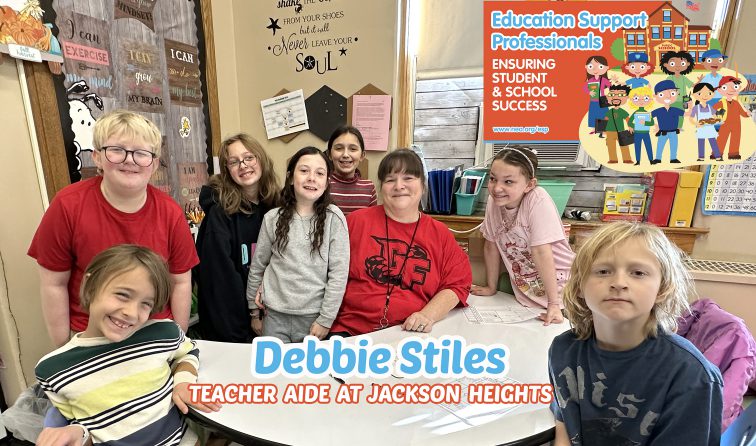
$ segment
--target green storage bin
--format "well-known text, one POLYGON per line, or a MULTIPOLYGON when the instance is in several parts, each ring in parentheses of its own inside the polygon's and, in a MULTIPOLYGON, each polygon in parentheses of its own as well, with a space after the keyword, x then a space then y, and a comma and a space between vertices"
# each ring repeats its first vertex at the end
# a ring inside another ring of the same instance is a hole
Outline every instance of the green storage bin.
POLYGON ((542 180, 538 179, 538 186, 540 186, 546 190, 553 200, 557 208, 557 210, 560 216, 562 215, 566 206, 575 183, 555 180, 542 180))
POLYGON ((471 169, 463 172, 463 176, 471 177, 474 176, 482 178, 482 179, 478 184, 476 192, 472 194, 461 193, 457 191, 455 194, 456 206, 456 215, 471 215, 474 213, 477 200, 487 176, 489 172, 485 169, 471 169))

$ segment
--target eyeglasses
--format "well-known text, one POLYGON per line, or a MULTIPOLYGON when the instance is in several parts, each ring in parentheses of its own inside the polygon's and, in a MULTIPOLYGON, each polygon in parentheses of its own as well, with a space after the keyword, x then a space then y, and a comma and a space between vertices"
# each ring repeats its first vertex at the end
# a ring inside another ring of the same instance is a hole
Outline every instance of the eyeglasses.
POLYGON ((256 155, 249 155, 244 157, 240 160, 236 160, 228 161, 226 164, 229 169, 234 169, 239 168, 243 162, 246 167, 251 167, 255 165, 257 161, 256 155))
POLYGON ((157 155, 147 150, 140 149, 134 150, 129 150, 119 146, 106 146, 99 149, 105 152, 105 156, 108 161, 115 164, 120 164, 125 162, 129 154, 131 154, 134 163, 141 167, 148 167, 152 165, 154 159, 158 157, 157 155))
POLYGON ((609 93, 605 96, 610 97, 616 97, 618 98, 627 97, 627 95, 622 93, 609 93))

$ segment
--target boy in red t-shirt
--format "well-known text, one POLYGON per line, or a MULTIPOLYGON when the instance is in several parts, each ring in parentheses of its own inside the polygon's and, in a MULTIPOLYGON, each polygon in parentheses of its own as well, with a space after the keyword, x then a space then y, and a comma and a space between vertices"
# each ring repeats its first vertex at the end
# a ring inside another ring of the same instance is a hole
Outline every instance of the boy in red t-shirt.
POLYGON ((191 296, 191 270, 198 262, 193 240, 183 212, 172 198, 149 184, 150 177, 158 167, 162 136, 156 125, 137 113, 120 110, 103 115, 95 124, 93 141, 95 149, 92 155, 100 176, 69 185, 57 194, 42 219, 27 253, 39 263, 43 314, 49 335, 57 347, 67 342, 71 331, 84 331, 88 318, 79 306, 79 289, 86 266, 96 254, 114 245, 127 243, 146 246, 160 254, 168 262, 173 284, 169 304, 165 310, 152 316, 158 319, 173 318, 183 330, 187 330, 191 296))

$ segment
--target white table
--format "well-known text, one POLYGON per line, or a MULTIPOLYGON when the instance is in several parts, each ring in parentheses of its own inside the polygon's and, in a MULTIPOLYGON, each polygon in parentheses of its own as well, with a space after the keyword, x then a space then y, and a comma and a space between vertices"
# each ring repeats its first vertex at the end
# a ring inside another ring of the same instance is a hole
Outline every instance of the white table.
MULTIPOLYGON (((201 423, 212 426, 241 444, 332 445, 451 445, 458 446, 514 444, 541 444, 553 438, 554 419, 546 404, 518 405, 506 413, 481 416, 465 422, 439 406, 432 404, 369 404, 364 401, 369 392, 368 384, 359 404, 286 404, 280 403, 249 405, 225 405, 218 413, 204 414, 195 411, 192 417, 201 423)), ((471 324, 460 309, 455 309, 442 321, 434 325, 431 335, 457 334, 464 336, 468 344, 475 343, 485 344, 498 343, 506 345, 510 351, 508 377, 525 384, 548 384, 547 351, 554 337, 570 328, 567 322, 546 327, 537 319, 510 325, 471 324)), ((224 384, 233 383, 262 383, 250 374, 252 345, 197 341, 200 349, 199 382, 224 384)), ((403 331, 399 326, 370 334, 374 344, 381 343, 396 345, 403 338, 417 334, 403 331)), ((330 383, 332 400, 339 384, 330 377, 319 379, 302 378, 295 381, 280 376, 264 381, 277 385, 281 393, 288 383, 330 383)), ((478 308, 495 307, 514 298, 500 293, 490 297, 470 296, 468 303, 478 308)), ((425 377, 405 382, 450 382, 451 379, 430 380, 425 377)), ((370 381, 350 378, 349 383, 370 381)), ((503 406, 492 406, 492 411, 503 406)))

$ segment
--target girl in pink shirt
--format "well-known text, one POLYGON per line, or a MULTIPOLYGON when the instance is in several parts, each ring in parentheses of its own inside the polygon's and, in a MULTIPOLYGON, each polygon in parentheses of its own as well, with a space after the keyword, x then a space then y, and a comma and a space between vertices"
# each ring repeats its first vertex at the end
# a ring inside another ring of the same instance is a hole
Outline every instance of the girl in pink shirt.
POLYGON ((491 167, 488 190, 489 196, 484 220, 481 231, 485 239, 484 256, 487 278, 487 286, 473 286, 471 292, 476 295, 491 295, 496 293, 501 258, 504 262, 510 277, 516 299, 525 306, 547 309, 539 316, 545 325, 562 322, 562 290, 568 278, 574 255, 566 239, 560 217, 553 200, 543 188, 537 186, 535 175, 538 162, 535 152, 525 147, 509 146, 496 155, 491 167))

